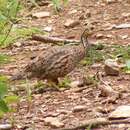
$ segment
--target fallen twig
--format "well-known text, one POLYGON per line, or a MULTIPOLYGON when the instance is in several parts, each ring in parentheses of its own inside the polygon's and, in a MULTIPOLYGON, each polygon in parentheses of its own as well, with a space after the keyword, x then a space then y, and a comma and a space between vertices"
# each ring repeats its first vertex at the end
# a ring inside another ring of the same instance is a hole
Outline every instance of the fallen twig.
POLYGON ((68 43, 78 43, 81 41, 79 40, 73 40, 67 39, 63 39, 56 37, 42 36, 44 35, 40 36, 42 35, 32 35, 31 40, 42 41, 40 42, 51 43, 56 43, 61 42, 65 44, 68 43))
POLYGON ((91 128, 98 127, 96 126, 103 125, 118 124, 129 124, 130 123, 130 119, 128 118, 129 119, 124 119, 118 120, 120 119, 116 120, 110 120, 106 118, 96 118, 94 119, 86 120, 82 122, 81 123, 81 124, 75 127, 71 128, 64 128, 59 130, 77 130, 83 128, 85 128, 91 126, 91 128))
POLYGON ((102 125, 107 123, 107 119, 103 118, 98 118, 94 119, 86 120, 82 122, 81 123, 81 124, 75 127, 71 128, 64 128, 60 130, 75 130, 83 128, 85 128, 91 125, 91 127, 99 125, 102 125))
MULTIPOLYGON (((78 44, 82 41, 79 40, 71 39, 72 40, 68 39, 64 39, 56 37, 53 37, 41 35, 31 35, 33 36, 29 39, 31 40, 40 41, 46 43, 52 43, 56 44, 60 43, 67 44, 75 44, 73 45, 78 44)), ((89 41, 91 45, 91 46, 95 46, 100 45, 98 43, 91 41, 89 41)), ((103 46, 107 46, 107 44, 102 44, 103 46)))
POLYGON ((99 89, 101 89, 101 94, 104 96, 108 96, 112 98, 108 99, 112 102, 115 102, 116 99, 119 98, 120 95, 117 91, 113 90, 113 88, 106 82, 102 79, 102 77, 101 73, 98 73, 97 75, 100 82, 99 86, 98 84, 99 89))

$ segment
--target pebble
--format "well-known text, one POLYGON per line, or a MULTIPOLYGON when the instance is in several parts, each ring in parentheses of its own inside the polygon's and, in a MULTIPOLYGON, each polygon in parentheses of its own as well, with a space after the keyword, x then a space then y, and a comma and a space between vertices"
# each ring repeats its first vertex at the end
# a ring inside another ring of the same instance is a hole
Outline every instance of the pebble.
POLYGON ((45 119, 44 117, 44 122, 48 125, 52 126, 54 128, 59 128, 64 126, 64 122, 63 124, 61 121, 60 122, 58 118, 54 117, 46 117, 45 119))
POLYGON ((80 22, 76 20, 68 19, 67 19, 64 25, 64 26, 68 28, 72 28, 80 24, 80 22))
POLYGON ((128 37, 128 35, 120 35, 118 36, 122 39, 127 39, 128 37))
POLYGON ((75 88, 81 85, 82 83, 79 81, 74 81, 69 84, 69 85, 71 88, 75 88))
POLYGON ((120 118, 129 118, 130 116, 130 105, 124 105, 117 107, 117 109, 115 111, 111 112, 111 115, 110 113, 109 118, 113 119, 111 118, 117 118, 115 119, 120 118))
POLYGON ((22 45, 22 43, 20 42, 15 42, 13 45, 16 47, 21 47, 22 45))
POLYGON ((119 1, 116 0, 106 0, 107 4, 115 3, 119 1))
POLYGON ((42 29, 47 32, 51 32, 52 31, 52 27, 51 26, 47 26, 42 29))
POLYGON ((12 129, 12 125, 10 124, 0 124, 0 130, 11 130, 12 129))
POLYGON ((67 14, 74 14, 78 12, 76 9, 74 9, 68 12, 70 13, 67 14))
POLYGON ((107 59, 105 62, 104 70, 105 70, 106 75, 117 76, 119 75, 119 72, 120 68, 116 61, 112 59, 107 59))
POLYGON ((73 108, 73 112, 79 112, 84 110, 88 108, 86 106, 78 105, 80 106, 76 106, 73 108))
POLYGON ((33 17, 40 18, 45 18, 50 16, 50 12, 42 11, 44 12, 37 12, 32 14, 33 17))
POLYGON ((130 13, 122 13, 122 16, 125 17, 130 17, 130 13))

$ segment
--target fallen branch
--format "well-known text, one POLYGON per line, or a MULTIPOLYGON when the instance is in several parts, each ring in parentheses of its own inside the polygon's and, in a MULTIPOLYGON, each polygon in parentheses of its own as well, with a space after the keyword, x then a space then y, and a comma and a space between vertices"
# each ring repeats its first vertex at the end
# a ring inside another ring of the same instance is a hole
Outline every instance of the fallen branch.
POLYGON ((102 75, 102 74, 98 72, 97 75, 97 77, 100 82, 98 86, 98 87, 101 91, 101 95, 103 96, 110 97, 108 99, 103 101, 102 103, 108 102, 107 103, 109 102, 110 104, 110 102, 113 103, 115 103, 115 101, 122 95, 120 93, 114 90, 113 89, 108 83, 103 80, 102 75))
POLYGON ((81 41, 79 40, 73 40, 67 39, 63 39, 56 37, 52 37, 41 35, 43 36, 39 35, 32 35, 31 40, 42 41, 40 42, 51 43, 56 43, 60 42, 65 44, 70 43, 78 43, 81 41))
MULTIPOLYGON (((66 44, 70 43, 68 44, 75 44, 73 45, 80 43, 81 41, 80 40, 70 39, 72 40, 68 39, 64 39, 56 37, 53 37, 41 35, 31 35, 33 36, 29 39, 31 40, 40 41, 41 42, 48 43, 52 43, 56 44, 61 43, 66 44)), ((99 44, 93 41, 89 41, 90 45, 91 43, 91 46, 95 47, 94 46, 100 45, 99 44)), ((106 44, 101 44, 104 46, 109 46, 106 44)))
POLYGON ((103 80, 102 75, 99 71, 97 75, 97 76, 100 82, 100 85, 98 87, 101 89, 103 97, 104 96, 111 96, 117 92, 114 90, 113 89, 108 83, 103 80), (101 84, 103 84, 103 88, 102 85, 101 84))
POLYGON ((124 119, 118 120, 120 119, 116 120, 110 120, 106 118, 97 118, 93 119, 83 121, 79 126, 78 126, 71 128, 64 128, 59 130, 77 130, 82 128, 86 128, 90 126, 92 127, 90 128, 98 127, 96 126, 103 125, 118 124, 129 124, 130 123, 130 119, 128 118, 129 119, 124 119))

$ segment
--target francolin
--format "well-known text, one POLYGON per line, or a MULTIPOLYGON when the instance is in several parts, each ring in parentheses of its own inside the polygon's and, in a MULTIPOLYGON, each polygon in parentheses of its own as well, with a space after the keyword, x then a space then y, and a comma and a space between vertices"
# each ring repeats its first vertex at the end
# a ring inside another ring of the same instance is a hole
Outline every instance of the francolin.
POLYGON ((37 57, 33 59, 27 64, 22 72, 11 77, 13 78, 10 79, 15 80, 25 78, 32 78, 34 77, 39 79, 40 80, 46 79, 54 83, 58 83, 58 78, 66 76, 69 73, 73 70, 76 66, 85 56, 87 51, 90 46, 90 45, 87 38, 92 34, 92 30, 90 29, 85 29, 81 36, 81 41, 79 45, 72 45, 56 46, 52 47, 45 51, 40 53, 37 57))

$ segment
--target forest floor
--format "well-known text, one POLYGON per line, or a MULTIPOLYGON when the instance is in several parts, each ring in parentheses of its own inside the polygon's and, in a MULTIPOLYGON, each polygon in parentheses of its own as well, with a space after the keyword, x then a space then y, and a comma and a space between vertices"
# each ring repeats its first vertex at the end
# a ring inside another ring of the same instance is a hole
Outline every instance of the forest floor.
MULTIPOLYGON (((113 101, 109 101, 109 98, 113 98, 113 94, 102 96, 102 90, 100 86, 106 86, 102 83, 99 83, 92 79, 92 83, 88 84, 89 83, 84 84, 80 87, 76 87, 75 88, 73 84, 71 88, 63 89, 59 92, 51 90, 46 91, 41 93, 42 92, 33 93, 29 96, 29 91, 33 91, 37 83, 37 79, 33 79, 26 81, 18 81, 10 83, 11 90, 16 92, 21 98, 18 108, 17 112, 13 114, 13 119, 15 127, 14 130, 51 130, 65 128, 71 128, 79 125, 82 121, 86 120, 95 119, 99 117, 103 117, 108 118, 112 112, 119 106, 124 105, 130 105, 130 75, 124 72, 125 71, 120 71, 118 76, 111 76, 103 75, 102 80, 106 83, 116 92, 121 95, 113 101), (51 118, 51 123, 47 123, 48 117, 52 117, 51 118), (59 120, 56 122, 52 121, 53 120, 59 120), (55 125, 59 125, 57 129, 55 125)), ((85 28, 91 23, 94 27, 94 29, 98 29, 99 31, 95 31, 89 40, 93 43, 97 43, 105 44, 105 52, 105 56, 112 52, 118 45, 127 46, 130 42, 130 27, 123 27, 118 29, 118 25, 125 24, 130 22, 130 4, 129 0, 110 0, 69 0, 68 4, 64 7, 62 11, 58 13, 55 12, 53 6, 49 5, 40 6, 40 8, 34 8, 30 11, 21 12, 25 19, 20 24, 24 26, 30 27, 34 26, 44 30, 47 26, 48 30, 47 35, 65 39, 75 39, 79 40, 82 33, 85 28), (43 18, 34 18, 30 17, 31 13, 46 11, 50 13, 50 16, 43 18), (65 24, 68 19, 71 19, 79 22, 73 27, 65 27, 65 24), (114 28, 115 25, 117 28, 114 28)), ((49 44, 41 42, 30 40, 23 40, 14 44, 10 47, 2 49, 1 48, 1 52, 10 56, 12 60, 8 63, 1 67, 4 74, 8 76, 13 75, 17 71, 24 67, 29 60, 32 56, 37 55, 42 51, 55 44, 49 43, 49 44)), ((72 72, 71 72, 70 76, 74 81, 81 80, 83 76, 88 77, 94 77, 98 71, 104 75, 104 61, 107 60, 101 58, 104 54, 100 54, 103 50, 99 50, 98 53, 99 57, 97 59, 92 65, 82 64, 72 72)), ((111 125, 100 125, 96 128, 91 128, 94 130, 128 130, 130 126, 129 124, 115 124, 111 125)), ((87 129, 87 127, 81 129, 83 130, 87 129)), ((8 114, 4 121, 4 123, 8 116, 8 114)))

